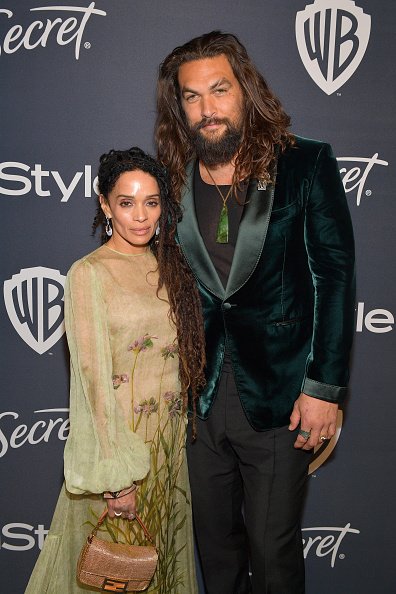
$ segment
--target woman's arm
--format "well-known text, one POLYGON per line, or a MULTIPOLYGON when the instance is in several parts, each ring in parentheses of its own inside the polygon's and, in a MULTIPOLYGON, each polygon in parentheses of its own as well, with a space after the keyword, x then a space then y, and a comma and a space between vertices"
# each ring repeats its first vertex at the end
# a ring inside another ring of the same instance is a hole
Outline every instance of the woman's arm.
POLYGON ((108 328, 106 306, 101 294, 101 287, 93 265, 87 260, 80 260, 74 264, 68 274, 65 289, 65 323, 70 355, 71 382, 70 389, 70 415, 71 429, 64 453, 66 487, 72 493, 78 494, 89 493, 102 493, 106 491, 116 491, 130 487, 134 480, 141 480, 149 471, 149 450, 141 438, 131 431, 122 412, 117 408, 112 381, 112 358, 108 328))

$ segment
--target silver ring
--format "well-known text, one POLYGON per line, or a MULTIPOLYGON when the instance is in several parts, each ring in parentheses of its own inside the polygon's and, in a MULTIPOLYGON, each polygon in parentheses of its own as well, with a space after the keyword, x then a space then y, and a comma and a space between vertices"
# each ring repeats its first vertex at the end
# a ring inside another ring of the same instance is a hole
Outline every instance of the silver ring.
POLYGON ((305 440, 308 440, 310 438, 311 432, 300 429, 298 432, 298 434, 302 436, 305 440))
POLYGON ((122 514, 122 512, 114 512, 115 516, 120 517, 122 514))
POLYGON ((322 442, 327 441, 327 437, 323 435, 320 436, 320 441, 322 442))

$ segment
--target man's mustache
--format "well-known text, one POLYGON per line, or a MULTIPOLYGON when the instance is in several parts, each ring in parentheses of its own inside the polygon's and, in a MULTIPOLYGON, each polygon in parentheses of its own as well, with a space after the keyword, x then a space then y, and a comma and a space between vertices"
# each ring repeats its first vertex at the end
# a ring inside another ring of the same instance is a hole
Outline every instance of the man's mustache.
POLYGON ((219 118, 211 117, 209 118, 204 118, 198 123, 193 126, 193 131, 197 131, 203 128, 208 125, 217 125, 224 124, 229 127, 230 121, 226 118, 219 118))

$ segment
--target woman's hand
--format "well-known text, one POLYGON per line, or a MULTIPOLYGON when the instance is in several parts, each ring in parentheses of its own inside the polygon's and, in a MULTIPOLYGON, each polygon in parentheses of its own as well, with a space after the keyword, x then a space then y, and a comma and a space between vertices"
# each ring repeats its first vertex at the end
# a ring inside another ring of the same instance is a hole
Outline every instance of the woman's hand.
POLYGON ((122 490, 117 498, 113 498, 107 493, 104 494, 107 504, 108 510, 108 514, 110 518, 118 517, 122 517, 129 520, 133 520, 135 518, 136 510, 136 488, 131 491, 131 487, 122 490))

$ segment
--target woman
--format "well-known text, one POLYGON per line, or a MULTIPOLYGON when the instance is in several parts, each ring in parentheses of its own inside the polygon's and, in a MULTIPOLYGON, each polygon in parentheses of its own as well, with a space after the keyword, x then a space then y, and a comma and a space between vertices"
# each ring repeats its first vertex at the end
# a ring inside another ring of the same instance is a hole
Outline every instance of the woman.
POLYGON ((100 207, 93 226, 105 225, 107 243, 74 264, 68 274, 65 295, 65 323, 71 358, 70 433, 65 450, 65 481, 48 536, 27 588, 27 594, 71 594, 88 591, 76 581, 76 565, 79 552, 86 538, 107 503, 109 514, 100 538, 116 537, 119 542, 144 542, 139 525, 133 519, 137 511, 154 537, 159 551, 159 561, 156 572, 147 592, 158 594, 194 594, 196 590, 192 544, 190 504, 184 448, 186 419, 185 410, 187 389, 196 397, 204 381, 204 343, 200 302, 195 285, 175 240, 176 223, 180 215, 180 208, 169 192, 165 170, 152 158, 136 147, 126 151, 111 151, 101 157, 98 178, 100 207))

